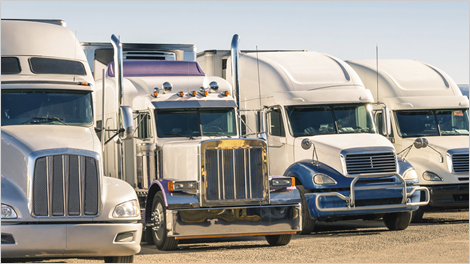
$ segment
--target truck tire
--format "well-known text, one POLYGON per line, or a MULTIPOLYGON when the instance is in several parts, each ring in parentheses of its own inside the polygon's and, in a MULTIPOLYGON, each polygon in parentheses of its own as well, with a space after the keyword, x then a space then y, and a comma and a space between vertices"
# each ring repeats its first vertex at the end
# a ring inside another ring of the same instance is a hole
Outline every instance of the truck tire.
POLYGON ((411 212, 400 212, 396 213, 389 213, 384 215, 383 219, 385 224, 389 230, 404 230, 409 226, 411 219, 411 212))
POLYGON ((302 231, 299 233, 303 235, 307 234, 311 234, 314 229, 315 225, 315 219, 312 219, 309 212, 308 206, 306 202, 305 195, 305 190, 303 186, 301 185, 296 185, 296 186, 299 191, 301 197, 302 203, 302 231))
POLYGON ((411 223, 418 223, 422 222, 424 213, 424 211, 420 206, 418 210, 412 212, 412 216, 411 223))
POLYGON ((124 256, 106 257, 104 259, 105 263, 133 263, 134 261, 134 255, 130 255, 132 256, 124 256))
POLYGON ((265 236, 266 239, 268 243, 272 246, 281 246, 286 245, 290 242, 293 235, 291 234, 287 234, 285 235, 269 235, 265 236))
POLYGON ((144 233, 143 237, 142 235, 144 242, 145 242, 150 245, 153 245, 154 243, 153 236, 152 232, 153 233, 152 227, 146 227, 144 233))
POLYGON ((178 245, 178 241, 173 237, 167 237, 168 231, 166 228, 166 209, 162 192, 157 192, 153 200, 152 207, 152 221, 154 225, 151 233, 153 238, 154 243, 157 249, 164 251, 168 251, 176 249, 178 245))

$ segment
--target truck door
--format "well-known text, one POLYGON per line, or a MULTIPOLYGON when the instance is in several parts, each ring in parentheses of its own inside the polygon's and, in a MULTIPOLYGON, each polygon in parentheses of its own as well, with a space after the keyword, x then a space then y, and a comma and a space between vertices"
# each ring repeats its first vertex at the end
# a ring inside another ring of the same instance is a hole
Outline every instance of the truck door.
POLYGON ((268 127, 267 125, 268 135, 268 155, 270 169, 269 174, 272 175, 283 175, 288 166, 290 153, 286 144, 286 137, 284 124, 282 112, 280 107, 277 106, 270 109, 267 114, 267 119, 268 127))
POLYGON ((155 158, 156 152, 156 144, 153 139, 152 132, 152 125, 150 112, 146 111, 138 111, 135 121, 136 132, 134 137, 135 155, 135 168, 136 182, 135 186, 137 190, 147 190, 150 185, 156 178, 156 162, 155 158))

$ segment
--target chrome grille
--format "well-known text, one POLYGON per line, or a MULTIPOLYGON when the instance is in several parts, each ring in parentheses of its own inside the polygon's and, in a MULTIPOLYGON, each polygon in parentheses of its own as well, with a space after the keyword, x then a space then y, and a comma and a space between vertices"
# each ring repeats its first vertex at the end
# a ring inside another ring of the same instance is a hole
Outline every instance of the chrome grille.
POLYGON ((396 173, 397 169, 396 158, 395 154, 392 152, 382 152, 378 153, 372 153, 350 154, 346 155, 346 159, 345 157, 347 171, 349 175, 360 174, 365 174, 388 173, 396 173))
POLYGON ((205 194, 207 202, 222 201, 244 201, 261 200, 265 199, 265 188, 263 178, 263 147, 251 147, 249 148, 233 148, 229 149, 215 148, 207 148, 205 152, 206 186, 205 194))
POLYGON ((469 171, 469 154, 467 153, 463 154, 453 154, 452 157, 453 169, 455 173, 468 173, 469 171))
POLYGON ((97 161, 91 157, 75 155, 51 155, 37 158, 35 163, 33 179, 32 198, 33 196, 32 207, 33 216, 40 217, 90 216, 95 216, 98 214, 99 198, 99 177, 97 161))

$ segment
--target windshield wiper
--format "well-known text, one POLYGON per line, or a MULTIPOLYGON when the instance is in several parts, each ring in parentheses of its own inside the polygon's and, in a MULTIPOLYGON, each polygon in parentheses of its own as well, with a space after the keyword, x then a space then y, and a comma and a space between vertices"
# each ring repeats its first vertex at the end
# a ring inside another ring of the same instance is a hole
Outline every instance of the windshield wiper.
POLYGON ((205 136, 212 136, 210 135, 217 136, 228 136, 226 137, 230 138, 232 137, 229 135, 227 135, 221 132, 206 132, 202 134, 205 136))
POLYGON ((164 135, 173 135, 183 137, 188 137, 189 139, 193 139, 195 138, 191 135, 184 134, 175 132, 171 132, 173 133, 167 133, 164 135))
POLYGON ((64 121, 63 119, 56 117, 31 117, 38 120, 34 120, 21 123, 24 124, 33 124, 44 123, 52 121, 56 121, 60 122, 65 125, 67 125, 64 121))

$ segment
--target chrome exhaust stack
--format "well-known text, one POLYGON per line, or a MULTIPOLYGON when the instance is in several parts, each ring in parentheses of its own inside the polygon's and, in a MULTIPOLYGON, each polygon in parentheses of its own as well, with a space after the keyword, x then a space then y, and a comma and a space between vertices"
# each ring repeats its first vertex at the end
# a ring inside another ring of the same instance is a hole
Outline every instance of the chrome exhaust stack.
POLYGON ((238 48, 240 38, 238 34, 235 34, 232 39, 231 46, 231 58, 232 74, 232 78, 233 90, 232 94, 236 97, 236 101, 238 109, 238 114, 239 118, 238 119, 239 135, 242 136, 241 120, 240 109, 240 93, 239 72, 239 63, 238 65, 239 57, 239 46, 238 48))
POLYGON ((115 77, 118 93, 118 114, 120 106, 123 104, 123 90, 122 86, 123 74, 123 63, 122 48, 122 44, 120 40, 117 36, 113 34, 111 37, 111 42, 113 46, 114 50, 114 67, 115 77))

